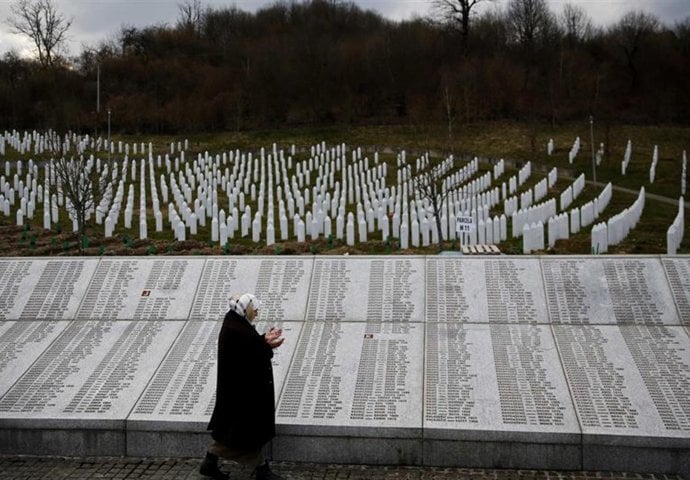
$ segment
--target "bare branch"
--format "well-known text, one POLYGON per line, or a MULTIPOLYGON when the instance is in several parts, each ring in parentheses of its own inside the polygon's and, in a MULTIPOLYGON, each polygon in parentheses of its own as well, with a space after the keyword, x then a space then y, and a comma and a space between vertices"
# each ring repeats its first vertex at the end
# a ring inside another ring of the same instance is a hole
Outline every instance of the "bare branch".
POLYGON ((443 241, 441 223, 441 218, 444 204, 448 196, 458 185, 453 182, 453 164, 454 160, 450 157, 442 162, 434 163, 430 162, 428 156, 422 158, 422 164, 413 175, 413 184, 418 197, 427 201, 435 221, 439 240, 439 249, 443 241))
POLYGON ((29 37, 35 46, 40 64, 44 66, 53 66, 67 38, 67 34, 72 22, 59 13, 52 0, 17 0, 11 7, 12 15, 7 22, 14 32, 29 37))
POLYGON ((79 249, 83 252, 82 240, 86 233, 86 223, 91 212, 95 212, 96 207, 109 187, 108 177, 99 173, 93 161, 82 156, 68 159, 58 151, 62 149, 56 141, 54 145, 54 153, 60 153, 56 160, 51 161, 51 166, 55 171, 57 183, 57 191, 64 196, 68 212, 77 221, 79 236, 79 249))
POLYGON ((560 18, 560 22, 565 34, 567 42, 571 47, 579 43, 588 39, 591 35, 593 29, 591 20, 584 9, 580 6, 569 3, 564 6, 562 14, 560 18))
POLYGON ((545 0, 510 0, 508 7, 508 17, 513 36, 516 42, 526 48, 531 49, 540 40, 544 40, 551 31, 554 23, 554 19, 545 0))
POLYGON ((438 16, 449 23, 454 23, 458 25, 462 36, 466 39, 469 35, 471 15, 476 5, 493 0, 432 0, 432 7, 438 16))
POLYGON ((179 15, 178 20, 178 28, 192 32, 200 33, 201 29, 203 15, 202 11, 201 0, 186 0, 182 3, 178 4, 179 15))

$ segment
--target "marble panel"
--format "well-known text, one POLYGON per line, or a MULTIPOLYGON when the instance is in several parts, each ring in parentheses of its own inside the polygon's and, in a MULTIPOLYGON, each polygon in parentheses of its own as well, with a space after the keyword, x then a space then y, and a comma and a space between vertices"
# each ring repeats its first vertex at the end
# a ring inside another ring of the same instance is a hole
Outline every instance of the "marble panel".
POLYGON ((324 257, 317 257, 314 261, 313 271, 307 307, 306 321, 423 322, 424 317, 424 259, 420 257, 368 257, 364 258, 324 257))
POLYGON ((608 257, 545 257, 541 259, 547 301, 551 322, 555 324, 620 324, 679 325, 680 321, 673 300, 664 270, 658 257, 628 256, 608 257))
MULTIPOLYGON (((185 324, 184 328, 155 373, 128 417, 127 429, 138 430, 186 431, 206 432, 206 427, 215 406, 215 394, 217 370, 217 341, 222 321, 190 321, 185 324)), ((302 324, 295 322, 275 322, 257 321, 256 326, 258 332, 263 333, 271 326, 282 328, 285 341, 278 349, 274 350, 273 367, 276 402, 286 376, 289 364, 296 348, 302 324)))
POLYGON ((155 259, 130 257, 128 258, 102 259, 91 281, 75 318, 86 320, 96 319, 101 320, 186 320, 190 313, 191 306, 205 260, 201 258, 187 257, 160 257, 155 259))
POLYGON ((681 327, 632 325, 620 326, 573 326, 555 325, 553 329, 558 349, 583 433, 584 444, 606 444, 631 447, 666 448, 690 448, 690 339, 681 327))
POLYGON ((236 257, 228 258, 207 258, 192 307, 190 320, 210 320, 223 317, 228 307, 228 300, 231 294, 253 293, 260 301, 261 317, 275 321, 300 321, 304 320, 313 262, 311 258, 294 257, 290 258, 271 257, 241 258, 236 257))
POLYGON ((690 327, 690 257, 684 256, 682 257, 664 257, 661 261, 667 276, 669 284, 682 324, 690 327))
POLYGON ((72 321, 0 399, 0 428, 30 428, 97 429, 124 429, 124 420, 183 326, 183 322, 87 321, 72 321))
POLYGON ((98 264, 98 259, 77 258, 73 259, 17 258, 18 259, 0 259, 0 320, 68 320, 73 319, 83 295, 98 264))
POLYGON ((551 331, 548 325, 430 323, 426 325, 424 392, 424 438, 488 441, 516 441, 538 443, 547 439, 551 443, 576 443, 579 439, 580 430, 551 331))
POLYGON ((278 433, 283 435, 369 437, 419 437, 421 433, 423 349, 423 323, 305 322, 303 329, 279 399, 276 415, 278 433))
POLYGON ((426 322, 511 323, 548 323, 548 319, 539 261, 535 258, 428 258, 426 262, 426 322))
POLYGON ((66 327, 71 322, 65 321, 0 321, 0 396, 6 393, 23 373, 28 369, 39 356, 66 327))

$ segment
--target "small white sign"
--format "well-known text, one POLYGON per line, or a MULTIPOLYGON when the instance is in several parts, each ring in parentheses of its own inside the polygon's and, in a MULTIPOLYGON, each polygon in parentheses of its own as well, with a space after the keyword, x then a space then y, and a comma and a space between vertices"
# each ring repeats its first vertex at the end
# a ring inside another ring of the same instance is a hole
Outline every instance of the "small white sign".
POLYGON ((457 216, 456 219, 456 233, 470 232, 474 225, 473 216, 457 216))

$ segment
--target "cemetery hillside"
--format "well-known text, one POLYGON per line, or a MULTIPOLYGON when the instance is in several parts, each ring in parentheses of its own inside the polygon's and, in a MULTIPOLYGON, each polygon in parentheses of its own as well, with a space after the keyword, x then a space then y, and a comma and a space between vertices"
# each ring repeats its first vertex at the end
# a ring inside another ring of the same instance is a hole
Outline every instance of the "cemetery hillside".
MULTIPOLYGON (((690 16, 668 26, 649 13, 633 10, 606 27, 596 27, 583 9, 570 5, 553 12, 545 1, 512 0, 500 7, 456 14, 446 2, 436 2, 433 17, 396 22, 346 1, 277 2, 250 14, 236 7, 207 7, 196 1, 181 3, 176 23, 126 28, 70 57, 59 48, 71 24, 51 1, 40 3, 58 21, 53 44, 38 42, 36 59, 7 52, 0 63, 0 255, 295 254, 435 254, 442 250, 507 254, 687 253, 689 245, 684 238, 687 150, 690 139, 688 79, 690 72, 690 16), (521 15, 528 6, 540 15, 521 15)), ((31 30, 19 7, 33 2, 17 2, 9 22, 18 33, 31 30)))
POLYGON ((98 255, 203 254, 430 254, 476 245, 495 246, 504 254, 543 252, 562 254, 614 253, 686 253, 689 246, 684 238, 686 166, 687 156, 681 146, 687 132, 685 128, 620 127, 610 130, 612 159, 606 160, 599 145, 595 154, 596 183, 592 181, 592 161, 585 138, 590 125, 574 124, 537 133, 540 150, 532 154, 525 126, 502 123, 466 126, 451 147, 441 133, 429 129, 422 134, 407 127, 329 128, 182 137, 145 136, 108 139, 73 133, 62 135, 49 131, 6 132, 0 139, 0 230, 4 239, 1 249, 4 256, 81 254, 98 255), (470 222, 465 233, 456 232, 460 216, 470 222), (484 155, 472 155, 462 149, 467 145, 477 152, 487 145, 484 155), (74 197, 75 183, 90 194, 74 197), (373 144, 378 137, 390 140, 391 146, 373 144), (75 205, 83 207, 83 232, 75 205), (433 204, 435 197, 443 200, 437 215, 433 204), (437 184, 440 190, 429 193, 423 188, 437 184))

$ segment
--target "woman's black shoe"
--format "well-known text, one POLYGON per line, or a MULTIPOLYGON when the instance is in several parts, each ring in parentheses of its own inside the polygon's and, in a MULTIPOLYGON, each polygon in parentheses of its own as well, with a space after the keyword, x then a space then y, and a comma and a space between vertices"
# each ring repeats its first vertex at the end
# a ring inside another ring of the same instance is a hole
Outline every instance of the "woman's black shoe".
POLYGON ((229 480, 229 475, 221 471, 218 466, 218 457, 210 452, 207 452, 205 457, 200 466, 199 472, 203 475, 209 477, 213 478, 215 480, 229 480))
POLYGON ((265 463, 255 468, 255 480, 285 480, 284 478, 272 472, 267 461, 265 463))

